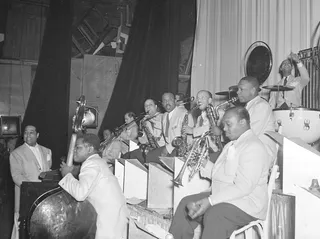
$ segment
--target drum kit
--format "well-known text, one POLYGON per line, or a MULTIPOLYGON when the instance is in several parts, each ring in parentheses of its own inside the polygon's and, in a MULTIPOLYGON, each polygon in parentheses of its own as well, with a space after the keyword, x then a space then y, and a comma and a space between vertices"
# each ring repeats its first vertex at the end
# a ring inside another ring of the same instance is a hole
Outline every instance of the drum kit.
MULTIPOLYGON (((276 123, 279 128, 281 125, 281 134, 289 138, 299 138, 310 145, 320 140, 320 109, 312 109, 301 107, 289 107, 289 109, 284 109, 278 108, 273 110, 276 123)), ((272 67, 272 56, 270 48, 265 42, 257 41, 250 46, 245 57, 245 72, 246 76, 256 76, 261 86, 270 74, 272 67)), ((237 96, 238 86, 232 86, 226 91, 215 92, 215 95, 219 96, 223 96, 229 99, 237 96)), ((261 88, 271 91, 281 92, 292 91, 295 87, 280 85, 268 85, 261 88)), ((239 106, 239 101, 234 104, 239 106)))

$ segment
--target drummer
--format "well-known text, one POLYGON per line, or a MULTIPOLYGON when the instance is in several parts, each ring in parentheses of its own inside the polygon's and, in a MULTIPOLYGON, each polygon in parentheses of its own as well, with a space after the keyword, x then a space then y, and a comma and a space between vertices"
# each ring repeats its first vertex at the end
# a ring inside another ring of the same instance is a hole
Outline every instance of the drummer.
POLYGON ((270 167, 276 158, 277 151, 276 148, 276 143, 269 137, 264 132, 271 131, 275 131, 275 121, 272 110, 270 106, 267 101, 259 96, 260 87, 259 86, 259 82, 256 77, 247 76, 242 78, 238 84, 238 89, 237 94, 240 102, 244 104, 249 113, 250 117, 250 126, 252 130, 259 138, 264 144, 270 157, 270 167))
POLYGON ((270 98, 269 102, 272 108, 278 108, 287 109, 290 107, 297 107, 301 106, 301 97, 303 88, 307 85, 310 79, 309 76, 308 71, 300 60, 298 54, 291 53, 288 58, 281 63, 279 70, 279 72, 282 78, 278 83, 278 85, 292 87, 293 89, 289 91, 275 91, 270 93, 270 98), (295 77, 292 73, 294 70, 294 64, 296 64, 299 71, 300 76, 295 77))

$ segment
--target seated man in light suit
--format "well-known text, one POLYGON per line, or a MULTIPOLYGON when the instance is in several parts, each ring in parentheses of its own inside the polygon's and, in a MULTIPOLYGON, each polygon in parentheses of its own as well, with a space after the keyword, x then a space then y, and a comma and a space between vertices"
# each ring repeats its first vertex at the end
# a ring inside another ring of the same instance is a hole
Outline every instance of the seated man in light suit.
POLYGON ((118 239, 125 238, 126 232, 126 227, 128 220, 128 211, 125 198, 120 187, 117 179, 112 173, 103 159, 98 154, 100 143, 98 136, 91 134, 85 134, 77 138, 74 156, 74 161, 78 163, 82 163, 78 181, 71 173, 74 166, 68 166, 64 163, 61 164, 61 173, 63 178, 58 184, 78 201, 84 201, 86 198, 93 206, 97 213, 97 229, 95 237, 97 239, 118 239))
POLYGON ((19 238, 18 231, 19 205, 20 207, 20 187, 23 181, 34 181, 32 182, 40 181, 39 176, 41 172, 49 171, 52 165, 52 155, 51 150, 36 143, 39 135, 35 126, 29 125, 25 127, 24 136, 24 144, 14 150, 10 155, 10 167, 13 180, 15 184, 15 204, 14 225, 11 239, 19 238))
POLYGON ((151 151, 147 154, 146 161, 147 163, 151 162, 155 162, 160 163, 159 156, 163 156, 164 157, 169 156, 173 157, 177 155, 172 144, 173 139, 178 136, 181 136, 183 124, 188 123, 186 124, 192 127, 194 126, 193 118, 184 107, 176 106, 175 101, 174 95, 171 93, 164 93, 162 97, 162 104, 166 111, 163 115, 162 120, 162 128, 165 141, 165 145, 161 147, 151 151), (187 115, 188 122, 185 122, 185 116, 187 115))
POLYGON ((182 199, 176 211, 169 231, 175 238, 192 239, 194 235, 194 230, 201 221, 203 225, 202 239, 225 239, 229 238, 233 231, 257 219, 265 219, 267 212, 268 197, 267 186, 269 165, 267 161, 268 155, 263 144, 250 128, 250 119, 248 111, 244 108, 239 106, 227 109, 223 117, 222 121, 226 135, 231 141, 225 146, 216 163, 212 167, 212 163, 208 161, 206 167, 200 171, 202 176, 210 178, 212 182, 210 191, 188 196, 182 199))

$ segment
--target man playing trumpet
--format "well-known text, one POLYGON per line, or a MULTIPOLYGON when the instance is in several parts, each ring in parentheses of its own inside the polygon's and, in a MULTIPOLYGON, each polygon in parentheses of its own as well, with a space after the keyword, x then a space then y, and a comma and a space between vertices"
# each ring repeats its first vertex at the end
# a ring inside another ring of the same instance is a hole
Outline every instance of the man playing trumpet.
MULTIPOLYGON (((202 90, 197 93, 197 105, 200 110, 201 110, 201 114, 197 119, 197 120, 196 124, 194 128, 190 127, 189 126, 185 127, 185 130, 188 134, 193 136, 193 138, 197 138, 199 137, 204 133, 210 130, 211 130, 213 135, 217 137, 221 137, 221 131, 219 127, 215 125, 211 125, 208 117, 207 109, 212 103, 212 95, 209 91, 203 90, 202 90)), ((210 161, 215 162, 219 154, 220 154, 218 146, 216 143, 211 140, 212 138, 211 136, 207 136, 209 140, 209 144, 210 148, 209 153, 210 157, 210 161)))

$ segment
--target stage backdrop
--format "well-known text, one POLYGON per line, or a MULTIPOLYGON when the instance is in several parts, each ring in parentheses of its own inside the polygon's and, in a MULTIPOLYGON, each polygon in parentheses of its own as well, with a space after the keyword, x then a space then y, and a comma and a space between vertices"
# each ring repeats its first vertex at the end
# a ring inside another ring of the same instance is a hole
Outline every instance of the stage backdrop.
POLYGON ((201 89, 208 89, 214 93, 223 90, 227 90, 229 86, 237 84, 240 78, 244 76, 244 59, 246 51, 253 42, 258 41, 263 41, 267 43, 271 49, 273 56, 273 68, 271 73, 264 85, 276 83, 280 78, 278 70, 280 64, 290 53, 311 47, 311 37, 320 19, 320 1, 314 0, 276 0, 272 1, 258 0, 241 0, 237 1, 229 0, 198 0, 197 5, 198 17, 197 22, 193 60, 191 83, 191 94, 194 95, 201 89))

